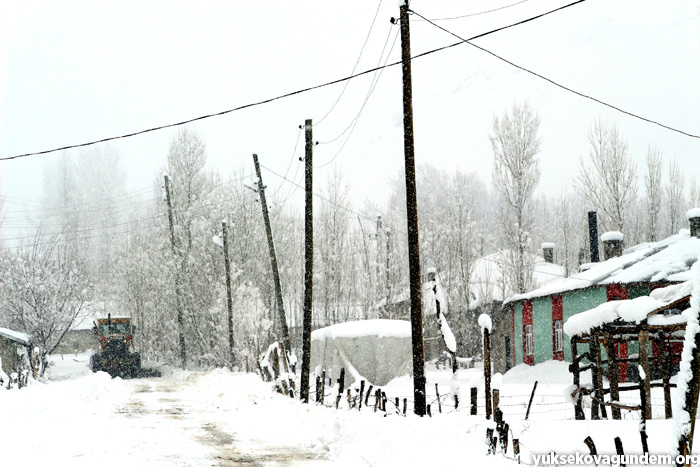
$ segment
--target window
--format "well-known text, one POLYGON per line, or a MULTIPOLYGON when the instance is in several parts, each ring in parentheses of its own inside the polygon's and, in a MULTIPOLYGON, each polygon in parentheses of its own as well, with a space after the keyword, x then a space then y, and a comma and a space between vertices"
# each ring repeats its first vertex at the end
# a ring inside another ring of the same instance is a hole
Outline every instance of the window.
POLYGON ((554 320, 554 352, 563 352, 563 329, 562 320, 554 320))
POLYGON ((533 325, 524 325, 525 335, 525 355, 533 355, 534 350, 533 341, 533 325))

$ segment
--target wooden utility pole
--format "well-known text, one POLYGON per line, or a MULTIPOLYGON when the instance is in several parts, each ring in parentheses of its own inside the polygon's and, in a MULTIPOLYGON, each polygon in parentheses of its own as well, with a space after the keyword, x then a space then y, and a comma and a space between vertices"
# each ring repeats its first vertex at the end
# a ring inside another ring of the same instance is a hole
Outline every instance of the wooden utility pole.
POLYGON ((422 327, 422 300, 417 204, 415 169, 412 100, 410 33, 408 13, 408 0, 404 0, 400 5, 400 18, 402 53, 403 98, 403 116, 407 217, 411 314, 413 366, 414 401, 414 413, 419 416, 424 416, 426 412, 426 405, 423 332, 422 327))
POLYGON ((488 327, 483 327, 483 354, 484 358, 483 365, 485 389, 485 402, 486 418, 491 419, 492 410, 491 389, 491 380, 490 337, 490 333, 488 327))
POLYGON ((228 323, 228 332, 230 356, 230 360, 231 370, 235 365, 234 345, 233 330, 233 321, 232 298, 231 278, 229 254, 227 228, 227 221, 222 219, 223 254, 224 258, 226 279, 227 297, 228 323))
POLYGON ((259 164, 257 154, 252 154, 258 181, 258 191, 260 198, 267 237, 276 298, 278 313, 279 326, 281 331, 285 349, 290 352, 292 348, 290 343, 289 334, 284 307, 277 261, 273 239, 265 193, 265 186, 263 183, 259 164))
POLYGON ((305 201, 305 260, 303 325, 302 334, 302 361, 300 397, 303 403, 308 403, 309 393, 310 359, 311 343, 313 275, 313 195, 312 188, 313 182, 312 171, 313 167, 312 162, 313 151, 312 132, 312 120, 308 118, 305 122, 305 188, 306 192, 305 201))
POLYGON ((175 289, 178 327, 178 332, 180 351, 181 364, 184 369, 187 363, 184 330, 184 321, 183 308, 181 298, 180 273, 179 266, 177 262, 178 255, 174 230, 174 225, 172 204, 169 177, 166 173, 164 176, 164 186, 165 190, 171 240, 171 244, 173 256, 176 261, 175 280, 175 289))

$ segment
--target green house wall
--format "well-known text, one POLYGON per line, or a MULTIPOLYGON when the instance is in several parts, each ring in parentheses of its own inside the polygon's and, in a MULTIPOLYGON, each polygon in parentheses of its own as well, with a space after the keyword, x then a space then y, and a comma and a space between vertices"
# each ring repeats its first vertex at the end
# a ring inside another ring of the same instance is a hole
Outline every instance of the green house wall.
POLYGON ((532 300, 533 310, 533 330, 534 352, 534 360, 535 364, 553 359, 552 330, 552 302, 551 297, 545 297, 532 300))

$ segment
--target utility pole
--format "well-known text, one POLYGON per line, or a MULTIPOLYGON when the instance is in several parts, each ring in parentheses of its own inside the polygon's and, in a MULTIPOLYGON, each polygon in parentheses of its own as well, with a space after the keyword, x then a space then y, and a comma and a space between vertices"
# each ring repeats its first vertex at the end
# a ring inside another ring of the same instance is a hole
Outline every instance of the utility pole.
MULTIPOLYGON (((184 321, 180 281, 180 269, 176 263, 175 278, 175 288, 177 315, 179 344, 181 364, 183 368, 186 368, 187 362, 185 342, 184 331, 184 321)), ((164 177, 164 183, 168 213, 169 225, 173 257, 177 260, 178 256, 174 231, 174 225, 169 176, 166 174, 164 177)))
POLYGON ((402 53, 403 101, 403 116, 407 217, 411 318, 413 366, 414 400, 414 413, 419 416, 424 416, 426 412, 426 402, 424 364, 424 352, 422 322, 422 298, 416 188, 414 149, 412 94, 410 40, 410 33, 408 11, 409 7, 408 0, 401 0, 400 5, 400 18, 402 53))
POLYGON ((277 261, 274 245, 265 193, 265 186, 263 183, 259 164, 257 154, 253 154, 253 159, 258 180, 258 191, 260 198, 268 243, 273 279, 275 288, 276 302, 278 310, 279 325, 281 330, 283 340, 286 351, 291 352, 291 348, 289 336, 289 332, 286 320, 277 261))
POLYGON ((308 403, 309 397, 310 359, 311 344, 313 273, 313 215, 312 168, 313 145, 312 138, 312 120, 308 118, 305 122, 305 188, 306 192, 305 201, 305 265, 304 286, 305 284, 302 337, 302 360, 301 379, 300 398, 303 403, 308 403))
POLYGON ((230 265, 228 244, 227 225, 227 221, 222 219, 223 255, 224 253, 224 258, 226 279, 227 297, 228 323, 229 344, 231 368, 233 370, 235 363, 234 347, 233 326, 232 294, 230 265))

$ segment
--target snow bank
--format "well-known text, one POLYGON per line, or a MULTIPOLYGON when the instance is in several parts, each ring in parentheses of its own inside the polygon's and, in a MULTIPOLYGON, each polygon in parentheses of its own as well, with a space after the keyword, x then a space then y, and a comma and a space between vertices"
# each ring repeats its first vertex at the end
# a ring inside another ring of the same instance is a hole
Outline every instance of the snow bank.
POLYGON ((525 364, 521 364, 517 365, 504 374, 502 378, 502 384, 533 384, 537 380, 539 384, 546 383, 562 384, 567 385, 571 383, 572 377, 568 370, 569 362, 550 360, 533 366, 525 364))

